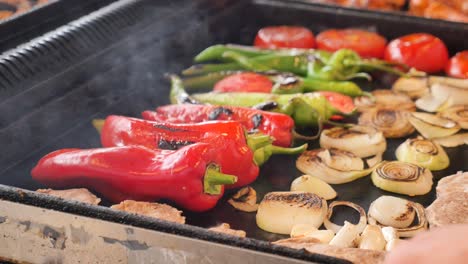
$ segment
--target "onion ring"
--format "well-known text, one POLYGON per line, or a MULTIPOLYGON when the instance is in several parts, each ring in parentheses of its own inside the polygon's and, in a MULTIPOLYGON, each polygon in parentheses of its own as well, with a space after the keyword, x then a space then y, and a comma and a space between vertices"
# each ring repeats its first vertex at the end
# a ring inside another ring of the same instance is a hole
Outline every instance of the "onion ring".
POLYGON ((329 230, 333 231, 334 233, 338 233, 338 231, 344 226, 341 226, 331 222, 330 219, 333 214, 333 207, 341 205, 350 207, 356 210, 360 214, 360 218, 359 223, 355 226, 358 228, 359 234, 364 230, 367 224, 367 216, 365 210, 360 206, 351 202, 347 201, 332 201, 334 202, 330 203, 328 211, 326 216, 324 220, 324 226, 329 230))
MULTIPOLYGON (((400 237, 411 237, 418 233, 427 229, 428 225, 427 219, 425 214, 425 210, 423 206, 421 204, 410 201, 408 201, 408 205, 412 206, 416 213, 418 219, 418 223, 417 225, 404 228, 394 228, 397 232, 400 237)), ((373 224, 378 225, 385 227, 385 226, 381 224, 377 221, 371 216, 369 214, 368 218, 369 224, 373 224)))

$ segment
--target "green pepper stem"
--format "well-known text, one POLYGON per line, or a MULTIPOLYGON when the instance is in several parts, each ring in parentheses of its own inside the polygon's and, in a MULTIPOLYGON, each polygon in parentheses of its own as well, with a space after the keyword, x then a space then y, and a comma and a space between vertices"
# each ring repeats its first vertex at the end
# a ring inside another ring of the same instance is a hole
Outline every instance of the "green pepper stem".
POLYGON ((271 153, 272 155, 276 154, 280 154, 291 155, 299 154, 307 150, 308 144, 305 144, 298 147, 292 148, 287 148, 276 146, 273 145, 271 148, 271 153))
POLYGON ((371 62, 361 61, 363 62, 353 63, 348 64, 350 65, 362 67, 368 67, 372 69, 375 69, 387 72, 392 73, 399 76, 407 76, 407 74, 399 70, 392 67, 387 66, 383 64, 370 61, 371 62))
POLYGON ((252 151, 271 145, 272 141, 271 137, 268 135, 258 134, 254 134, 256 135, 247 135, 247 144, 252 151))
POLYGON ((334 126, 342 127, 347 128, 349 128, 353 126, 353 124, 347 123, 342 123, 336 122, 329 120, 327 120, 326 123, 327 124, 334 126))
POLYGON ((98 132, 101 133, 102 129, 104 125, 105 121, 104 119, 93 119, 92 122, 93 125, 98 132))
POLYGON ((204 177, 204 193, 210 194, 213 195, 219 195, 221 192, 221 185, 233 184, 237 182, 237 177, 232 175, 222 173, 218 170, 220 170, 219 166, 212 164, 210 164, 206 169, 204 177))
POLYGON ((182 71, 183 76, 184 75, 195 75, 211 73, 213 72, 228 71, 242 70, 245 68, 235 63, 222 63, 220 64, 202 64, 194 65, 189 68, 182 71))

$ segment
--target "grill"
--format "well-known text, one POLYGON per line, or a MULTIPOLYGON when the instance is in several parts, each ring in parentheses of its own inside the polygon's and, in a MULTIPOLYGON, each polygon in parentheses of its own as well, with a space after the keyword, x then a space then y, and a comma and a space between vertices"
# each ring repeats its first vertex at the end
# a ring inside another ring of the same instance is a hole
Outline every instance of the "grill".
MULTIPOLYGON (((6 247, 0 247, 0 255, 5 259, 27 262, 41 262, 54 261, 76 263, 77 259, 83 262, 144 262, 163 263, 175 260, 200 263, 238 263, 241 258, 244 263, 301 263, 305 261, 321 263, 348 263, 343 260, 281 247, 267 243, 285 237, 265 232, 256 227, 254 214, 238 213, 223 199, 213 211, 201 214, 185 212, 188 225, 179 225, 114 211, 102 206, 91 206, 49 197, 29 191, 43 187, 31 179, 30 170, 42 156, 54 150, 64 148, 90 148, 100 146, 99 137, 91 123, 93 118, 103 118, 110 114, 137 116, 144 110, 168 103, 169 84, 163 75, 168 72, 178 72, 190 65, 195 54, 211 44, 220 43, 250 44, 258 28, 268 25, 285 24, 303 25, 317 32, 329 27, 358 27, 376 30, 391 38, 413 32, 423 31, 439 36, 448 46, 452 53, 468 46, 468 25, 406 16, 400 14, 380 13, 292 1, 179 0, 175 1, 121 0, 47 33, 3 54, 0 58, 0 137, 3 150, 0 155, 0 229, 5 235, 0 240, 6 247), (233 228, 245 230, 249 238, 239 239, 209 232, 203 229, 223 222, 230 223, 233 228), (156 255, 164 259, 151 259, 156 255), (89 255, 96 258, 86 260, 89 255)), ((289 189, 290 181, 301 174, 295 169, 295 157, 273 157, 263 168, 258 180, 253 186, 261 198, 266 192, 289 189)), ((375 188, 368 177, 351 183, 335 186, 339 199, 352 201, 367 209, 370 203, 385 192, 375 188)), ((460 170, 467 170, 468 147, 447 148, 452 164, 447 170, 433 173, 436 180, 460 170)), ((404 140, 390 140, 385 159, 392 160, 395 149, 404 140)), ((427 195, 410 199, 428 206, 435 198, 435 191, 427 195)), ((103 206, 111 205, 104 200, 103 206)))

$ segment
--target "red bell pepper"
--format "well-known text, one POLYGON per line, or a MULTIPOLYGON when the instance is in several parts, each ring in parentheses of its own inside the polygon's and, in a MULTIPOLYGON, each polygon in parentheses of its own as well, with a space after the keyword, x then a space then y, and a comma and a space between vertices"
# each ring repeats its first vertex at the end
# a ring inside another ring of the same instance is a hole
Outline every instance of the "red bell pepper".
POLYGON ((177 124, 153 122, 139 119, 120 116, 109 116, 105 121, 101 130, 101 142, 104 147, 109 147, 133 145, 141 145, 151 149, 175 149, 198 142, 202 142, 207 143, 219 152, 218 163, 223 169, 223 172, 237 176, 238 180, 235 184, 226 186, 232 188, 244 186, 250 184, 258 177, 259 171, 259 165, 263 164, 273 154, 298 154, 302 152, 306 149, 307 145, 296 148, 284 148, 271 145, 272 141, 269 136, 256 134, 252 135, 246 135, 243 127, 239 122, 231 121, 215 121, 192 124, 177 124))
POLYGON ((287 147, 291 146, 293 137, 294 121, 290 116, 283 114, 264 111, 243 107, 221 106, 181 104, 183 105, 170 105, 158 107, 155 111, 146 111, 142 113, 144 119, 160 122, 179 123, 196 123, 213 120, 232 120, 240 122, 249 132, 259 131, 274 138, 273 144, 277 146, 287 147))
POLYGON ((43 157, 32 171, 32 175, 34 179, 50 187, 65 188, 81 186, 95 190, 111 201, 117 203, 127 199, 143 201, 152 201, 158 199, 167 199, 173 201, 183 208, 194 211, 205 211, 214 207, 223 194, 224 190, 224 184, 232 184, 236 182, 236 176, 224 174, 220 172, 218 151, 205 143, 196 143, 177 150, 153 150, 140 146, 131 146, 83 150, 79 149, 65 149, 53 152, 43 157))

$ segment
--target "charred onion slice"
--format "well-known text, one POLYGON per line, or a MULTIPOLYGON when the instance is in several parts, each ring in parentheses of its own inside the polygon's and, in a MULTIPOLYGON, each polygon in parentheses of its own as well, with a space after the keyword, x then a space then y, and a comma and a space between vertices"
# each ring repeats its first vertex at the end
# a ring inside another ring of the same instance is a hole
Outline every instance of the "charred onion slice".
POLYGON ((309 192, 314 193, 327 200, 334 199, 337 195, 336 191, 327 183, 319 178, 313 177, 309 175, 304 175, 297 178, 292 182, 291 187, 291 191, 298 191, 309 192))
POLYGON ((330 184, 340 184, 349 182, 370 174, 373 168, 364 169, 364 163, 362 159, 349 152, 335 149, 315 149, 317 150, 306 151, 301 154, 296 163, 296 167, 302 172, 322 180, 330 184))
POLYGON ((241 211, 248 212, 253 212, 257 211, 258 208, 256 191, 252 188, 252 187, 248 186, 239 190, 232 198, 228 200, 229 205, 230 204, 235 208, 241 211))
POLYGON ((301 192, 271 192, 265 195, 258 208, 256 219, 258 227, 269 232, 281 234, 290 234, 293 227, 298 224, 307 224, 318 228, 322 224, 327 212, 327 204, 326 200, 313 193, 301 192))
MULTIPOLYGON (((439 113, 439 116, 449 119, 450 119, 458 123, 459 126, 464 129, 468 129, 468 105, 456 105, 445 109, 439 113)), ((468 104, 468 100, 466 103, 468 104)))
POLYGON ((414 139, 408 139, 397 148, 396 152, 396 156, 399 161, 407 162, 412 163, 417 165, 428 169, 432 171, 442 170, 448 167, 450 163, 449 159, 446 153, 442 147, 438 144, 431 140, 425 139, 421 137, 418 137, 414 139))
POLYGON ((414 164, 400 161, 384 161, 378 165, 376 169, 373 172, 371 176, 373 182, 377 187, 387 191, 401 194, 405 194, 411 196, 427 194, 431 189, 433 182, 433 178, 432 174, 429 170, 414 164))
POLYGON ((405 94, 411 98, 414 99, 419 98, 423 96, 428 93, 429 93, 429 90, 428 79, 424 77, 420 78, 421 77, 410 77, 412 78, 401 77, 393 84, 392 89, 393 91, 405 94))
POLYGON ((375 128, 383 132, 383 135, 387 138, 398 138, 405 137, 409 135, 414 132, 414 128, 409 121, 409 117, 411 116, 411 113, 407 111, 387 108, 377 108, 375 109, 371 109, 363 112, 359 118, 359 125, 370 126, 375 128))
POLYGON ((369 215, 368 219, 370 224, 378 224, 384 226, 392 226, 400 237, 412 237, 417 233, 427 229, 428 224, 424 208, 421 204, 390 196, 382 196, 372 203, 369 209, 369 215), (402 217, 405 218, 415 211, 418 218, 418 224, 414 226, 408 226, 412 224, 409 219, 413 220, 414 216, 403 221, 399 221, 393 217, 399 215, 391 210, 396 210, 403 212, 402 217), (403 227, 396 227, 391 225, 401 225, 403 227))
POLYGON ((466 133, 461 133, 453 135, 447 137, 439 138, 434 138, 433 141, 436 142, 442 146, 447 147, 454 147, 459 146, 464 144, 468 144, 468 132, 466 133))
POLYGON ((412 202, 408 201, 408 200, 392 196, 381 196, 372 202, 369 208, 369 219, 371 217, 381 224, 385 226, 390 226, 396 228, 404 228, 409 227, 414 220, 415 214, 415 210, 412 202))
POLYGON ((331 218, 333 214, 333 210, 335 206, 346 206, 350 207, 354 209, 360 214, 360 218, 359 222, 356 226, 358 233, 362 232, 366 226, 367 222, 367 218, 366 213, 364 209, 358 205, 351 202, 345 201, 333 201, 329 206, 328 212, 326 217, 324 220, 324 226, 329 230, 333 231, 334 233, 338 233, 342 227, 331 222, 331 218))
POLYGON ((373 98, 366 96, 356 97, 354 101, 356 107, 359 112, 366 111, 375 108, 385 108, 406 110, 411 111, 415 111, 416 107, 414 103, 409 96, 390 90, 384 89, 372 91, 373 98))
POLYGON ((422 136, 429 139, 433 138, 444 137, 452 135, 459 131, 461 129, 459 125, 455 122, 449 119, 426 113, 414 112, 409 119, 411 123, 422 136))
POLYGON ((320 147, 329 149, 334 148, 350 152, 362 158, 374 156, 383 153, 385 150, 387 145, 383 133, 372 127, 364 126, 354 125, 350 127, 336 127, 324 130, 321 135, 320 140, 320 147))

